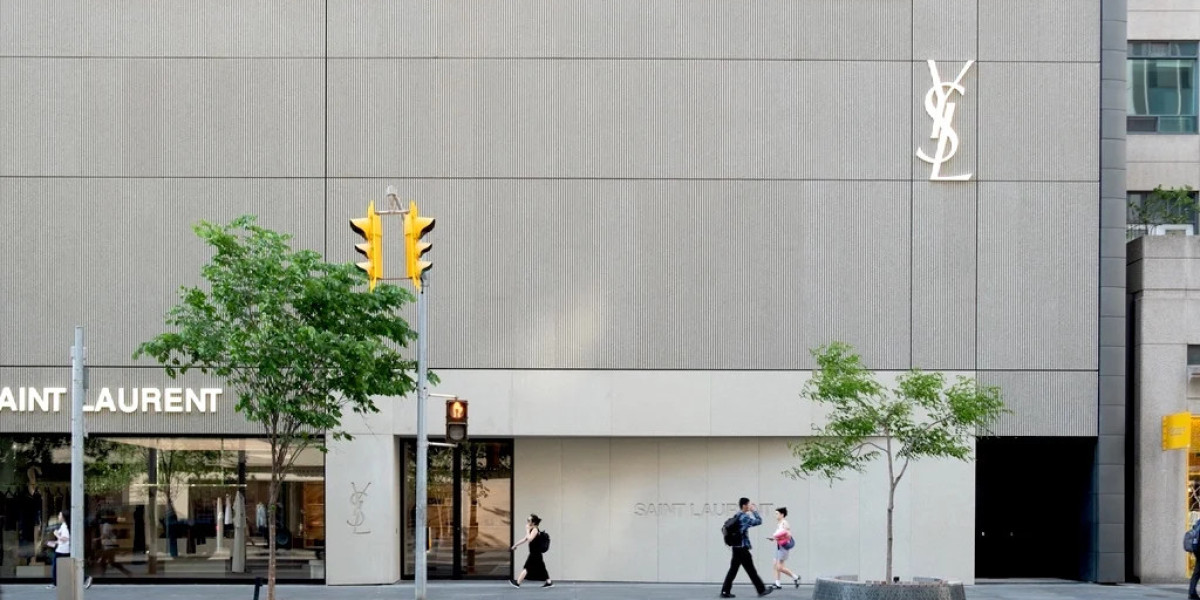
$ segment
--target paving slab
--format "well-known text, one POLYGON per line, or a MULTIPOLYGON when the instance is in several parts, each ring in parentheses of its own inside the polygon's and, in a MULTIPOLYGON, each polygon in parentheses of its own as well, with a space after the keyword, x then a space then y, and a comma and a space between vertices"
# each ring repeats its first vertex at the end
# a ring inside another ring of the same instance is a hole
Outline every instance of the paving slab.
MULTIPOLYGON (((536 583, 516 589, 501 581, 482 582, 431 582, 427 589, 427 599, 496 600, 624 600, 634 599, 657 600, 705 600, 718 598, 719 584, 641 584, 556 582, 554 588, 542 588, 536 583)), ((1186 584, 1142 585, 1100 585, 1072 582, 1044 582, 1040 583, 984 583, 967 587, 967 598, 973 600, 1134 600, 1181 599, 1186 597, 1186 584)), ((254 587, 246 584, 138 585, 97 585, 85 592, 85 600, 253 600, 254 587)), ((409 600, 414 598, 413 585, 409 582, 395 585, 363 586, 282 585, 277 588, 276 600, 409 600)), ((26 584, 0 585, 0 596, 5 600, 56 600, 55 591, 42 585, 26 584)), ((789 586, 772 594, 771 599, 812 600, 812 585, 801 585, 799 590, 789 586)), ((741 599, 757 598, 750 584, 734 585, 734 594, 741 599)), ((259 600, 267 600, 266 588, 262 588, 259 600)))

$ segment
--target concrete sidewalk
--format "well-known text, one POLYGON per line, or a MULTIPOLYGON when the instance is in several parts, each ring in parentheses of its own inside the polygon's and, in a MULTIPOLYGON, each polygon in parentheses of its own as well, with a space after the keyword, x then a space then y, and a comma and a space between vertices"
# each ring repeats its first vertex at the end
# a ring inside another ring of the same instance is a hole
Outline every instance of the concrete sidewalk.
MULTIPOLYGON (((714 599, 718 597, 719 584, 638 584, 557 582, 553 588, 542 590, 535 581, 516 590, 503 581, 483 582, 430 582, 427 591, 428 599, 507 600, 534 598, 541 600, 673 600, 714 599)), ((1186 597, 1186 584, 1146 585, 1098 585, 1070 582, 1042 581, 1025 583, 983 583, 968 587, 967 598, 981 600, 1110 600, 1181 599, 1186 597)), ((254 587, 246 584, 146 585, 97 585, 86 591, 86 600, 222 600, 229 599, 252 600, 254 587)), ((277 600, 409 600, 414 597, 412 583, 381 586, 280 585, 277 589, 277 600)), ((56 600, 55 592, 41 585, 14 584, 0 586, 3 600, 56 600)), ((811 600, 812 584, 795 589, 789 586, 772 594, 770 598, 811 600)), ((739 582, 732 591, 740 598, 751 599, 757 596, 749 584, 739 582)), ((267 600, 265 586, 259 600, 267 600)))

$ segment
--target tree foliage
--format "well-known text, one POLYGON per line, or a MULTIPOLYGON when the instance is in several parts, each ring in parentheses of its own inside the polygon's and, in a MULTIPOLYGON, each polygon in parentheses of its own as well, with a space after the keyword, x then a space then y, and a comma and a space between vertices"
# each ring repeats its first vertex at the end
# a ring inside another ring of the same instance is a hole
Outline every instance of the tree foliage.
POLYGON ((1130 233, 1145 233, 1155 226, 1167 224, 1189 224, 1195 219, 1200 203, 1190 186, 1184 186, 1180 188, 1165 188, 1160 185, 1139 201, 1131 201, 1128 206, 1129 210, 1129 225, 1133 228, 1130 233))
POLYGON ((881 456, 886 458, 890 485, 888 499, 886 581, 892 580, 893 516, 895 491, 911 462, 924 458, 970 459, 975 436, 986 433, 1005 411, 999 387, 979 385, 974 379, 960 376, 950 385, 942 373, 913 370, 898 377, 895 387, 890 389, 879 383, 850 346, 838 341, 811 351, 819 366, 801 392, 804 397, 830 409, 825 426, 813 426, 815 436, 803 442, 788 444, 799 463, 784 473, 791 478, 805 478, 815 475, 831 482, 842 479, 847 470, 863 472, 868 464, 881 456))
POLYGON ((417 335, 399 315, 400 308, 414 297, 405 290, 385 283, 369 294, 364 288, 365 276, 351 264, 330 264, 312 250, 292 250, 289 236, 256 225, 253 216, 240 216, 226 226, 201 221, 193 229, 215 252, 200 272, 208 287, 181 288, 181 302, 168 312, 165 325, 173 329, 140 345, 133 357, 148 356, 164 366, 170 378, 194 369, 222 380, 236 395, 236 410, 262 427, 271 447, 269 598, 274 599, 275 565, 275 509, 281 482, 302 450, 313 445, 324 450, 326 436, 339 440, 351 437, 339 429, 344 410, 360 413, 377 412, 372 396, 404 396, 415 389, 415 361, 403 357, 399 350, 415 340, 417 335))

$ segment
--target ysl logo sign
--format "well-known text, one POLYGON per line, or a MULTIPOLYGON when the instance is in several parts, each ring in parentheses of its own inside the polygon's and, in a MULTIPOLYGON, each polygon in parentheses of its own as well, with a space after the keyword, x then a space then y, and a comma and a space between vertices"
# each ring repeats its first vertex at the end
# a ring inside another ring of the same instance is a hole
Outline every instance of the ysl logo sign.
POLYGON ((361 530, 360 527, 365 523, 365 517, 362 511, 362 507, 368 489, 371 484, 369 481, 360 491, 354 482, 351 482, 352 490, 350 497, 350 503, 353 508, 353 514, 351 519, 346 522, 350 525, 354 534, 369 534, 370 530, 361 530))
POLYGON ((932 157, 928 155, 918 146, 916 153, 917 157, 933 166, 930 181, 965 181, 970 179, 971 173, 950 176, 941 174, 942 165, 956 154, 959 143, 958 137, 952 126, 956 103, 950 100, 956 91, 960 97, 966 94, 961 82, 975 61, 968 61, 953 81, 942 82, 935 60, 927 60, 933 84, 925 96, 924 108, 933 121, 930 139, 937 140, 936 151, 932 157))

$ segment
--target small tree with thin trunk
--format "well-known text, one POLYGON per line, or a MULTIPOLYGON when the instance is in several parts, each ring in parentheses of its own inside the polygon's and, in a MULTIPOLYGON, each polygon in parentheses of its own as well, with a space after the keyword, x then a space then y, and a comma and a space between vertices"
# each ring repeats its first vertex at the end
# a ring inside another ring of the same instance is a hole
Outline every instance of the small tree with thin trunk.
POLYGON ((982 386, 972 379, 960 376, 954 384, 947 386, 946 378, 940 373, 913 370, 900 376, 893 390, 880 385, 847 343, 835 342, 812 351, 818 366, 800 395, 831 409, 826 424, 814 427, 814 436, 806 441, 788 444, 800 464, 784 472, 787 476, 798 479, 818 475, 832 483, 849 470, 864 472, 866 465, 881 455, 886 458, 889 483, 887 509, 886 572, 885 581, 892 582, 893 554, 893 520, 896 489, 911 462, 924 458, 970 459, 975 436, 986 431, 1006 411, 998 387, 982 386))
POLYGON ((254 225, 254 217, 242 216, 226 227, 202 221, 194 230, 216 253, 201 272, 210 289, 183 288, 180 303, 169 311, 165 324, 178 330, 162 334, 140 346, 133 357, 148 356, 162 364, 170 378, 193 368, 221 379, 237 393, 236 411, 262 426, 270 447, 268 598, 274 600, 276 575, 276 507, 282 482, 303 450, 312 446, 325 451, 325 436, 347 440, 350 436, 339 430, 344 409, 358 413, 377 412, 372 396, 403 396, 415 389, 414 362, 401 356, 398 350, 417 338, 398 311, 413 295, 393 285, 382 285, 367 294, 364 275, 351 264, 329 264, 315 251, 291 249, 288 236, 254 225))

